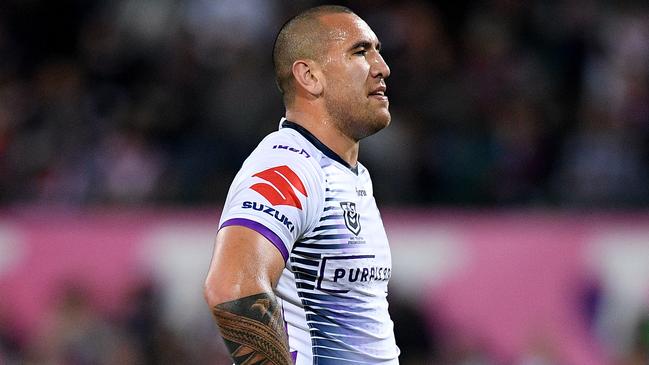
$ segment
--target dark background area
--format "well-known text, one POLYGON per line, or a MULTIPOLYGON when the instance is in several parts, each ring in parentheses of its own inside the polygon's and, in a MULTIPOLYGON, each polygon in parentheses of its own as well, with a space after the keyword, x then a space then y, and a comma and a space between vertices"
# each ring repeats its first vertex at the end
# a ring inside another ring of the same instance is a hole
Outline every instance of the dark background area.
MULTIPOLYGON (((649 9, 643 2, 565 1, 500 1, 481 2, 375 1, 342 1, 366 19, 382 40, 384 57, 393 71, 387 82, 394 123, 386 130, 362 143, 360 159, 373 173, 377 198, 382 204, 414 206, 644 208, 649 201, 647 178, 649 159, 649 9)), ((205 205, 221 203, 241 162, 264 135, 274 130, 284 110, 272 75, 271 46, 278 28, 292 14, 320 1, 172 1, 33 1, 3 1, 0 7, 0 202, 7 204, 58 203, 75 205, 138 204, 205 205)))

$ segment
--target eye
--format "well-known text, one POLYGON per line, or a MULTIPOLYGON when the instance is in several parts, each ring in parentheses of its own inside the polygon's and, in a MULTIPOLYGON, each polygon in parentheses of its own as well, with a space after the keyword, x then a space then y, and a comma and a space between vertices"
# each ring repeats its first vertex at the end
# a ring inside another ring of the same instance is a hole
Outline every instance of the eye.
POLYGON ((357 55, 364 56, 367 52, 367 50, 366 49, 362 49, 353 53, 355 54, 353 55, 357 55))

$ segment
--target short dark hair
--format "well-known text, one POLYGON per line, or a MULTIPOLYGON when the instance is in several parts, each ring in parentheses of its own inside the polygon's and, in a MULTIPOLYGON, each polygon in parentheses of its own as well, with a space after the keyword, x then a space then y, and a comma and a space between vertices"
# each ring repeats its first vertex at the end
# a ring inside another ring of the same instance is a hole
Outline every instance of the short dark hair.
POLYGON ((294 91, 293 84, 292 70, 291 69, 294 62, 299 59, 307 59, 320 60, 323 53, 321 45, 324 43, 328 34, 327 30, 322 24, 319 19, 322 15, 341 13, 356 14, 347 7, 335 5, 323 5, 308 9, 289 19, 281 28, 275 40, 273 50, 273 61, 275 72, 277 85, 280 91, 283 95, 285 104, 291 99, 294 91))

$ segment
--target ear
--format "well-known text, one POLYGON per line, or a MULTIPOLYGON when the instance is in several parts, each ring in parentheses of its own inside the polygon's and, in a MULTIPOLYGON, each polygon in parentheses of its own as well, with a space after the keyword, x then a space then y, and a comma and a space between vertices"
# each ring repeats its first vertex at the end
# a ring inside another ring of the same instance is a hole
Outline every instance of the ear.
POLYGON ((303 89, 310 94, 314 96, 318 96, 323 93, 324 85, 323 86, 324 78, 316 62, 309 60, 298 60, 293 63, 291 70, 297 86, 303 89))

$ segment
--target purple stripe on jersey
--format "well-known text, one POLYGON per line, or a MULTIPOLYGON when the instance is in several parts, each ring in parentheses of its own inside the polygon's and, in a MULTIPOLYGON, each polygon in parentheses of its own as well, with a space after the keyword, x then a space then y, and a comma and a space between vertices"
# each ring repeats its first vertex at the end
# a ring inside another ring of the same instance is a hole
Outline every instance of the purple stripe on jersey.
POLYGON ((221 226, 221 228, 229 226, 241 226, 246 227, 255 231, 259 233, 267 239, 279 250, 283 257, 285 262, 287 260, 289 255, 286 247, 283 242, 281 238, 271 230, 265 226, 258 222, 249 219, 241 218, 235 218, 225 221, 221 226))

